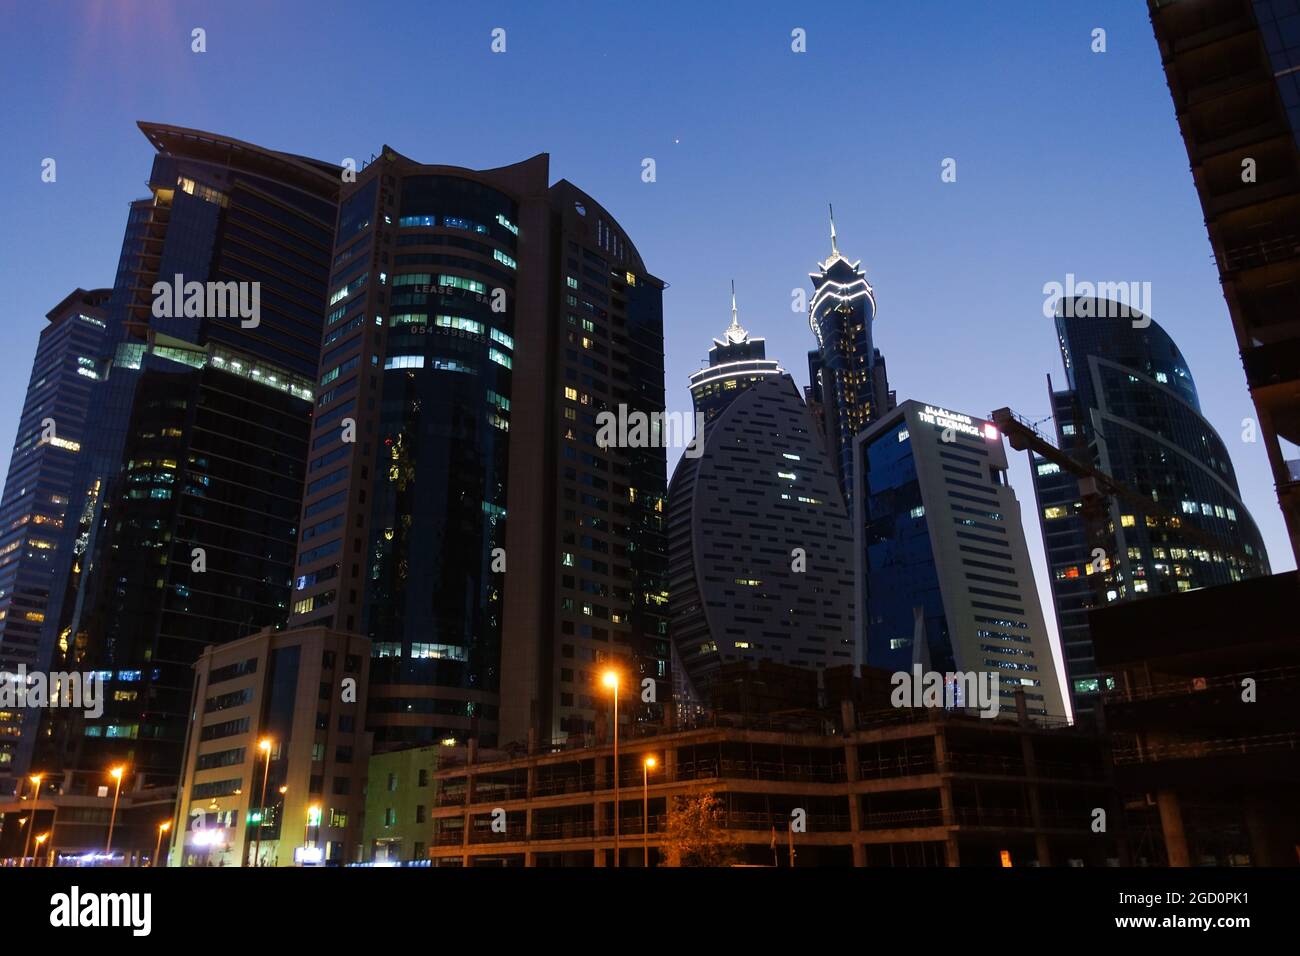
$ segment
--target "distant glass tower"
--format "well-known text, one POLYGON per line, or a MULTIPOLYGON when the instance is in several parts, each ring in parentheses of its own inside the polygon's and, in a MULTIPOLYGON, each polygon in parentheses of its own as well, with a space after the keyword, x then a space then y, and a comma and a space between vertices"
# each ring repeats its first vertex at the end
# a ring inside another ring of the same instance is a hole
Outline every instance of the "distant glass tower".
MULTIPOLYGON (((47 314, 49 324, 41 331, 0 507, 0 673, 15 673, 21 664, 29 670, 48 670, 48 646, 43 654, 39 636, 48 610, 51 584, 72 487, 72 469, 86 437, 86 424, 94 383, 99 377, 98 356, 105 330, 104 309, 110 291, 76 289, 47 314)), ((0 710, 0 777, 7 776, 14 764, 23 718, 37 714, 0 710)))
POLYGON ((1088 626, 1088 609, 1143 595, 1184 591, 1270 573, 1263 541, 1241 498, 1227 447, 1202 415, 1192 375, 1178 347, 1160 325, 1141 313, 1121 314, 1125 306, 1108 300, 1075 298, 1057 304, 1055 324, 1069 387, 1059 391, 1049 388, 1059 449, 1115 479, 1175 515, 1145 514, 1124 499, 1104 498, 1098 512, 1089 512, 1077 478, 1054 463, 1032 455, 1033 475, 1060 636, 1076 715, 1093 711, 1101 685, 1088 626))
POLYGON ((691 376, 694 407, 707 418, 701 454, 680 459, 669 488, 670 615, 675 658, 683 673, 673 672, 679 704, 705 703, 713 676, 723 664, 739 661, 770 661, 811 668, 852 663, 852 535, 834 466, 792 378, 765 356, 764 340, 750 337, 738 323, 733 290, 732 325, 710 351, 710 366, 691 376))
POLYGON ((1030 715, 1065 717, 1065 706, 1024 535, 1019 502, 1006 480, 1007 458, 1000 431, 989 422, 939 407, 906 400, 858 436, 854 528, 857 533, 858 629, 858 661, 899 673, 919 664, 925 671, 998 672, 1001 708, 1014 708, 1016 690, 1023 690, 1030 715))
POLYGON ((837 468, 842 494, 851 507, 853 480, 853 437, 894 406, 894 397, 889 390, 885 361, 879 350, 874 347, 872 326, 877 312, 874 292, 860 267, 860 260, 852 263, 839 253, 832 210, 831 225, 832 255, 819 265, 819 272, 809 273, 815 291, 809 308, 810 324, 819 346, 809 353, 809 404, 820 410, 825 438, 837 468))

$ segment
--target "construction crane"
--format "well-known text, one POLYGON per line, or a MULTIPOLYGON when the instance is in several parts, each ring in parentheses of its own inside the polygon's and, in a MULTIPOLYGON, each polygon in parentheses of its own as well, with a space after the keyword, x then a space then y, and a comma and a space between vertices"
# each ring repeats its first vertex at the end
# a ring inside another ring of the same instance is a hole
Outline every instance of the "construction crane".
POLYGON ((1097 468, 1066 453, 1040 433, 1034 425, 1006 407, 991 411, 990 418, 1007 438, 1012 448, 1018 451, 1029 451, 1078 477, 1085 525, 1093 541, 1098 538, 1108 516, 1107 497, 1125 502, 1142 514, 1165 519, 1168 526, 1178 528, 1184 537, 1212 551, 1230 550, 1245 562, 1253 560, 1250 556, 1197 527, 1163 506, 1150 496, 1142 494, 1097 468))

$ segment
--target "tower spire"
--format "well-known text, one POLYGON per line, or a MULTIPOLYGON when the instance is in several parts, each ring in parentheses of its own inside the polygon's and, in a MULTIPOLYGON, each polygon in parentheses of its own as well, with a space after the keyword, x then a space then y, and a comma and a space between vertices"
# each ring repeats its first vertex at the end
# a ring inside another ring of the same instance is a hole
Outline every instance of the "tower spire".
POLYGON ((731 281, 731 322, 726 332, 726 338, 732 342, 742 342, 746 337, 747 333, 740 325, 738 321, 738 311, 736 301, 734 278, 731 281))
POLYGON ((832 257, 838 256, 837 239, 833 213, 833 205, 828 203, 828 208, 830 215, 830 225, 832 249, 832 257))

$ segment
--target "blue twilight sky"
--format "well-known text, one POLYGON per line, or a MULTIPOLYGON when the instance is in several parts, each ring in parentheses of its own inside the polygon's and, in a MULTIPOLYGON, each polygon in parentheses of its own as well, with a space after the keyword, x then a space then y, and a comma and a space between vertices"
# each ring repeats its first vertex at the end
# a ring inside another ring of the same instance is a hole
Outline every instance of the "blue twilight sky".
MULTIPOLYGON (((6 303, 0 345, 11 366, 0 382, 0 445, 6 462, 44 313, 74 287, 111 286, 130 199, 143 195, 153 150, 134 125, 138 118, 190 126, 332 161, 367 157, 386 143, 420 161, 490 168, 549 151, 552 175, 582 186, 617 216, 653 272, 671 284, 664 297, 669 409, 690 409, 686 382, 729 319, 729 280, 736 280, 742 322, 803 385, 812 337, 805 317, 791 311, 791 292, 829 251, 826 204, 834 202, 842 252, 862 262, 880 305, 874 333, 898 394, 982 416, 1004 404, 1035 420, 1049 412, 1044 375, 1063 376, 1053 328, 1042 312, 1045 282, 1079 279, 1152 282, 1152 314, 1181 345, 1207 414, 1231 450, 1246 503, 1262 529, 1275 571, 1293 568, 1263 446, 1241 441, 1241 420, 1254 415, 1145 6, 1133 0, 948 0, 787 2, 399 2, 116 0, 5 2, 0 6, 0 62, 5 63, 0 281, 6 303), (947 156, 957 159, 957 182, 941 183, 940 165, 947 156), (40 181, 43 158, 57 159, 57 183, 40 181), (207 32, 207 53, 190 52, 193 27, 207 32), (807 53, 791 52, 792 29, 807 30, 807 53), (506 29, 507 52, 490 52, 490 32, 506 29), (657 182, 640 180, 645 157, 657 160, 657 182), (1090 51, 1095 27, 1106 29, 1107 52, 1090 51)), ((1013 454, 1012 482, 1023 501, 1042 594, 1047 594, 1027 461, 1013 454)))

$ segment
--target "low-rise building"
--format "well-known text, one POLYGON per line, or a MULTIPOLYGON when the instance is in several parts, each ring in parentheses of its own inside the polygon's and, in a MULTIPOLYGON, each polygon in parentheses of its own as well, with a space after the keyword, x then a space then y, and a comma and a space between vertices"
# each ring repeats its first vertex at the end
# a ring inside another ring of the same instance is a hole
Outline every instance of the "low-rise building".
POLYGON ((344 864, 358 857, 370 737, 363 727, 371 642, 362 636, 318 628, 285 631, 266 630, 229 644, 207 647, 197 663, 193 706, 176 815, 179 822, 170 857, 173 866, 277 866, 292 866, 298 863, 344 864))
POLYGON ((688 727, 637 725, 619 744, 617 815, 613 741, 582 747, 535 747, 529 754, 447 754, 433 769, 425 841, 432 865, 606 866, 615 864, 615 816, 621 821, 617 841, 621 866, 660 865, 666 858, 667 813, 674 798, 711 790, 721 802, 723 825, 737 844, 738 861, 756 865, 843 866, 982 865, 1104 865, 1121 857, 1114 831, 1095 830, 1098 808, 1113 817, 1110 788, 1098 738, 1089 730, 1028 716, 1021 697, 1019 713, 986 720, 961 711, 904 708, 858 714, 846 703, 838 721, 819 716, 711 714, 688 727))

